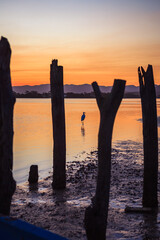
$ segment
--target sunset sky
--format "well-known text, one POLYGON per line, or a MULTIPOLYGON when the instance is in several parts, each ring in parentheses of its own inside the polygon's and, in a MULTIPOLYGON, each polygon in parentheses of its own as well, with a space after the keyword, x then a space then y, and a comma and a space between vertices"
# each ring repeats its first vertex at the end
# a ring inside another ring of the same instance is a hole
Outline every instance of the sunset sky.
POLYGON ((52 59, 58 59, 60 65, 64 66, 64 84, 78 84, 91 83, 96 80, 100 85, 112 85, 114 79, 118 78, 127 80, 127 85, 138 85, 137 67, 141 65, 146 68, 148 63, 153 65, 156 84, 160 84, 160 0, 60 0, 0 0, 0 32, 1 36, 7 37, 11 45, 12 51, 11 65, 12 85, 36 85, 49 83, 49 78, 50 64, 52 59))

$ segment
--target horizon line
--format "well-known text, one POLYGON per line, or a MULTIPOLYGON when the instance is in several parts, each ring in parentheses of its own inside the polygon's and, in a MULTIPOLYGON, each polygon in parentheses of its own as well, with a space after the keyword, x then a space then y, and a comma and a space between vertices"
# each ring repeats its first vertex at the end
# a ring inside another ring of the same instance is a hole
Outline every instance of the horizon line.
MULTIPOLYGON (((18 87, 29 86, 33 87, 34 86, 49 85, 51 84, 49 83, 45 83, 43 84, 29 85, 30 84, 20 85, 12 85, 12 87, 18 87)), ((65 85, 63 86, 68 85, 80 86, 85 85, 93 85, 88 83, 80 84, 72 84, 74 83, 69 84, 65 83, 67 84, 63 84, 65 85)), ((114 85, 98 85, 101 86, 107 87, 111 87, 114 85)), ((132 86, 139 87, 139 85, 135 85, 131 84, 129 85, 125 85, 128 86, 132 86)), ((159 84, 154 84, 157 85, 159 84)))

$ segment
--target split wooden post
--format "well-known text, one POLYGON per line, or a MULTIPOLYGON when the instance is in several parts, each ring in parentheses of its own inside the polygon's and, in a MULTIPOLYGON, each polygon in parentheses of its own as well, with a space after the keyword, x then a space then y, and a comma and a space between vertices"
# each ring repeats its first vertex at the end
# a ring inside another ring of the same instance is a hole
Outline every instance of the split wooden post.
POLYGON ((111 147, 113 126, 117 111, 119 107, 124 94, 125 86, 126 81, 122 80, 115 80, 111 93, 106 96, 108 97, 102 97, 102 96, 97 83, 95 82, 92 83, 100 113, 100 123, 98 141, 98 176, 97 183, 96 192, 95 196, 92 201, 92 205, 87 208, 85 212, 85 218, 84 222, 88 240, 105 240, 107 223, 108 212, 109 196, 110 187, 111 167, 111 147))
POLYGON ((8 41, 6 38, 2 37, 0 41, 0 213, 5 215, 9 215, 10 211, 10 207, 12 196, 16 188, 16 183, 14 179, 12 174, 13 160, 13 111, 15 102, 15 98, 13 94, 11 82, 10 71, 10 65, 11 49, 8 41))
POLYGON ((53 189, 62 189, 66 187, 66 147, 65 126, 65 116, 64 99, 63 78, 63 67, 57 65, 58 61, 56 60, 52 60, 52 63, 50 67, 50 75, 51 93, 52 111, 53 133, 54 144, 53 155, 53 180, 52 185, 53 189))
POLYGON ((157 117, 156 98, 156 94, 155 90, 153 72, 152 65, 148 65, 147 71, 145 72, 143 68, 144 67, 138 68, 140 90, 141 102, 142 106, 143 128, 143 137, 144 159, 144 168, 143 191, 143 198, 142 202, 144 207, 150 208, 154 208, 158 207, 157 192, 158 170, 158 145, 157 122, 157 117))

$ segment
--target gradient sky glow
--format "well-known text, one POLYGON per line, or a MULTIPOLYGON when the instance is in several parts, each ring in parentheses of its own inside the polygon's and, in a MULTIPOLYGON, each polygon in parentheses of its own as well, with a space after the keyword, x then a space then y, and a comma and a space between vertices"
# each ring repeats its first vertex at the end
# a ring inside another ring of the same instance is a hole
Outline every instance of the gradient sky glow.
POLYGON ((12 51, 11 68, 13 85, 35 85, 49 83, 50 64, 52 59, 59 59, 59 65, 64 66, 64 84, 76 84, 91 83, 96 80, 100 85, 112 85, 114 79, 118 78, 127 80, 127 85, 138 85, 137 67, 141 65, 146 68, 148 64, 152 64, 154 68, 155 83, 159 85, 160 77, 160 32, 159 28, 160 22, 160 0, 93 0, 13 0, 0 0, 0 32, 1 36, 7 37, 11 45, 12 51))

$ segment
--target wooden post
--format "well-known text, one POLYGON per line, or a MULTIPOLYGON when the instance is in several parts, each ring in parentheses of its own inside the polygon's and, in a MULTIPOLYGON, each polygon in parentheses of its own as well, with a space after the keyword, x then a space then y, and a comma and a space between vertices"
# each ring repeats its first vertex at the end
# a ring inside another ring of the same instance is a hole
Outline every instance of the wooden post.
POLYGON ((65 120, 64 99, 63 78, 63 67, 57 65, 58 61, 57 60, 53 60, 51 65, 50 68, 50 72, 51 94, 52 110, 53 130, 54 145, 53 156, 53 180, 52 185, 53 189, 61 189, 65 188, 66 184, 66 149, 65 128, 65 120))
POLYGON ((9 215, 10 211, 10 207, 12 196, 16 188, 16 183, 12 176, 13 158, 13 110, 15 102, 15 98, 12 91, 10 72, 10 63, 11 51, 9 43, 6 38, 2 37, 0 41, 0 213, 5 215, 9 215))
POLYGON ((38 182, 38 165, 31 165, 30 168, 28 182, 29 180, 29 184, 39 183, 38 182))
POLYGON ((154 208, 158 207, 157 193, 158 165, 158 145, 157 122, 157 117, 156 100, 156 96, 154 82, 153 72, 152 65, 148 65, 147 71, 145 72, 143 68, 138 68, 139 79, 140 89, 141 102, 142 106, 143 128, 143 137, 144 159, 144 168, 143 191, 143 198, 142 202, 144 207, 154 208))
POLYGON ((95 197, 93 198, 92 205, 87 208, 85 214, 85 227, 87 235, 87 240, 105 240, 107 223, 108 212, 109 196, 110 187, 111 167, 111 147, 113 126, 116 114, 119 107, 124 94, 125 86, 126 81, 122 80, 115 80, 112 90, 110 94, 108 94, 106 98, 102 97, 97 82, 92 83, 93 88, 95 93, 97 102, 100 112, 100 124, 98 140, 98 175, 96 191, 95 197))

